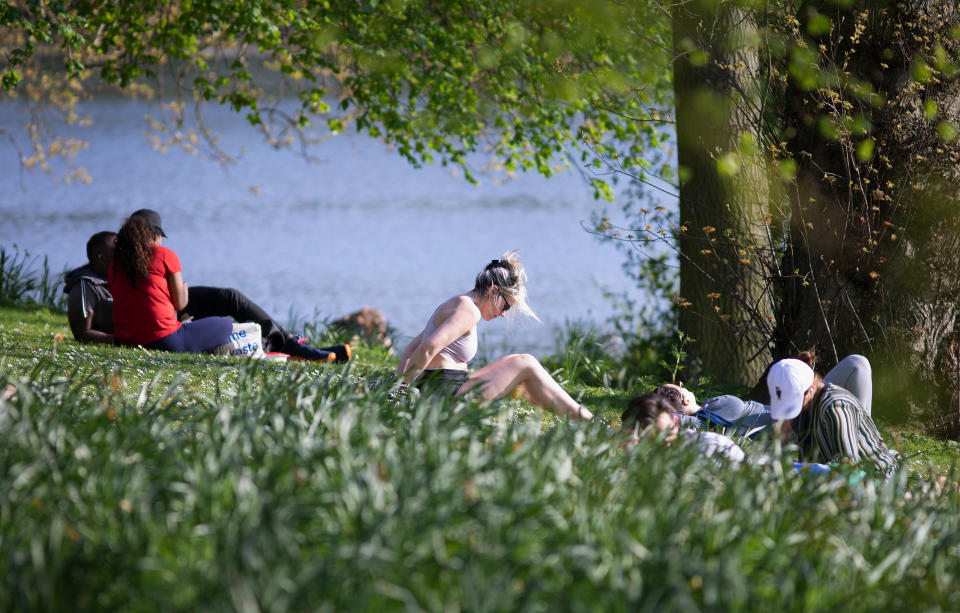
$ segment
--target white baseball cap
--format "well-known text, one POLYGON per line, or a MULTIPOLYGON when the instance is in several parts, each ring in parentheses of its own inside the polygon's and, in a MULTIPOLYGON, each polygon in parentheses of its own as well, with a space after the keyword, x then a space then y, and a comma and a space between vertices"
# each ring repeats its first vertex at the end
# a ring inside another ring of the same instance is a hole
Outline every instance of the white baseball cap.
POLYGON ((805 392, 814 384, 814 372, 807 364, 797 359, 784 359, 777 362, 771 367, 767 376, 767 384, 770 395, 770 412, 772 420, 787 420, 795 418, 801 411, 805 392))

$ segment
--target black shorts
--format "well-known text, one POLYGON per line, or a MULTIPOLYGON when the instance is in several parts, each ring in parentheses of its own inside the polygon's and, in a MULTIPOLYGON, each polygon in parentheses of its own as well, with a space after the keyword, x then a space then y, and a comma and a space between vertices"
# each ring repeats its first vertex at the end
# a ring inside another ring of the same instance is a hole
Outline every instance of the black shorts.
POLYGON ((447 395, 455 396, 463 384, 467 381, 469 374, 467 370, 447 369, 435 369, 431 370, 426 370, 415 380, 414 385, 423 392, 438 393, 449 394, 447 395))

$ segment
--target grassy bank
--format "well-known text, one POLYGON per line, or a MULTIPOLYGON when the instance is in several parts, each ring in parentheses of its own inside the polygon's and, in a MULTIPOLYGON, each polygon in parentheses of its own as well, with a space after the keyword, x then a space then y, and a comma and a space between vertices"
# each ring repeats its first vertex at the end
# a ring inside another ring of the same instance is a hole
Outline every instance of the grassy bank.
MULTIPOLYGON (((16 396, 0 403, 0 609, 5 610, 532 610, 893 610, 957 610, 960 596, 951 586, 960 579, 960 494, 937 491, 923 474, 946 471, 957 456, 955 446, 902 431, 885 431, 905 452, 935 446, 891 482, 851 481, 845 469, 833 478, 802 478, 778 462, 765 466, 721 467, 689 450, 648 439, 628 449, 598 425, 567 423, 511 399, 482 409, 469 399, 399 397, 378 383, 394 365, 385 352, 362 346, 350 366, 273 365, 212 356, 188 356, 75 344, 61 312, 10 305, 0 307, 0 388, 13 384, 16 396)), ((650 384, 641 378, 613 387, 588 386, 571 379, 568 388, 611 418, 629 395, 650 384)))

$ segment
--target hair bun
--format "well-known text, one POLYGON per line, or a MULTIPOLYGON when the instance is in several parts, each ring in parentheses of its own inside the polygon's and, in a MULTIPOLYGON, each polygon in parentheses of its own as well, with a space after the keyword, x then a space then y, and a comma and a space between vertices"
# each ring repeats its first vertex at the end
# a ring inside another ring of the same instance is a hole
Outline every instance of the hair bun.
POLYGON ((810 349, 799 353, 795 358, 801 361, 808 365, 812 369, 814 369, 817 362, 817 356, 814 350, 810 349))
POLYGON ((492 259, 485 265, 476 278, 473 291, 479 296, 484 296, 492 286, 498 286, 500 294, 510 298, 510 304, 517 308, 510 313, 511 318, 521 313, 539 322, 539 319, 526 302, 526 276, 522 262, 515 250, 509 250, 499 258, 492 259))

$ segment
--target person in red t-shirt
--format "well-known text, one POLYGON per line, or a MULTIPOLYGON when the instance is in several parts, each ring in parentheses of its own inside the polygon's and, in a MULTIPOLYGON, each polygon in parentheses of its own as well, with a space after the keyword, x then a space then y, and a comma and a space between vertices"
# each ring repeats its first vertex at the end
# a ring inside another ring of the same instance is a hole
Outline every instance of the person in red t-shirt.
POLYGON ((108 285, 114 301, 113 318, 115 339, 119 344, 133 346, 142 345, 148 348, 176 352, 203 353, 227 342, 232 330, 232 321, 225 317, 208 317, 185 323, 178 321, 177 311, 186 307, 188 300, 187 284, 183 281, 181 264, 175 252, 161 245, 164 234, 160 224, 160 216, 153 211, 141 209, 126 219, 117 236, 114 259, 108 268, 108 285))

